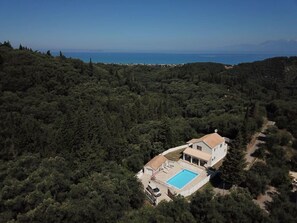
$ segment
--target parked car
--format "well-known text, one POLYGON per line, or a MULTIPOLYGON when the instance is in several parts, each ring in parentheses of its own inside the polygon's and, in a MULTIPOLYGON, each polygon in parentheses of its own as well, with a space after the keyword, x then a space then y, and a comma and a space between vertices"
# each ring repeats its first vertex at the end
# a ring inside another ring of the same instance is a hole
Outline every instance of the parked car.
POLYGON ((160 189, 154 184, 155 183, 150 182, 147 187, 146 189, 153 195, 156 197, 162 196, 161 195, 160 189))

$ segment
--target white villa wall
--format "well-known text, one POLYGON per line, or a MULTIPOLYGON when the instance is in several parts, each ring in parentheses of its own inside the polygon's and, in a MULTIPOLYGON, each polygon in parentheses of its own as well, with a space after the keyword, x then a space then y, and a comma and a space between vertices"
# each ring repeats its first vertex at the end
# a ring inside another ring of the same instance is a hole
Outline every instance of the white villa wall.
POLYGON ((199 149, 197 147, 199 146, 203 149, 200 151, 210 154, 212 154, 212 149, 203 142, 197 142, 199 143, 194 143, 193 145, 193 149, 199 149))
POLYGON ((197 184, 188 190, 187 190, 180 192, 180 196, 181 195, 185 197, 189 196, 195 192, 203 186, 208 182, 209 182, 210 178, 210 175, 206 177, 197 184))
POLYGON ((141 179, 141 178, 143 175, 143 170, 140 170, 136 175, 137 178, 140 179, 141 179))
POLYGON ((213 148, 212 150, 213 154, 212 152, 211 166, 215 165, 218 162, 223 158, 226 156, 227 152, 227 144, 224 142, 220 144, 213 148))
POLYGON ((207 163, 208 166, 212 166, 214 165, 226 156, 227 152, 227 145, 224 141, 223 143, 218 145, 212 149, 207 145, 203 142, 197 142, 199 143, 194 143, 192 147, 193 149, 197 149, 198 146, 201 146, 203 152, 207 153, 212 155, 212 156, 211 160, 207 163), (223 146, 220 146, 221 145, 223 146))

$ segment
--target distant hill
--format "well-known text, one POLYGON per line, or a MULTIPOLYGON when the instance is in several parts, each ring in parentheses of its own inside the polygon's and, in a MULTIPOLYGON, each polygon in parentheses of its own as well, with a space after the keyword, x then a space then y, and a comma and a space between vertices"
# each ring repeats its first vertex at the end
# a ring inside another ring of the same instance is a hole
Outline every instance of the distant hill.
POLYGON ((222 48, 221 50, 225 51, 236 52, 240 52, 269 53, 296 53, 297 55, 297 40, 268 40, 270 41, 266 41, 259 44, 248 44, 232 45, 222 48))

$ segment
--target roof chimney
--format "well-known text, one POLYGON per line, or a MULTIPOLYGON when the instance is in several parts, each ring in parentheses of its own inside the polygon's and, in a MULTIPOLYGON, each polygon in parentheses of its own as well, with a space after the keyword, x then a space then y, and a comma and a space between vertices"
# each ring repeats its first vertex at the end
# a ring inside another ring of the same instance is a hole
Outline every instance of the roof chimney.
POLYGON ((216 133, 219 131, 216 129, 213 131, 216 133))

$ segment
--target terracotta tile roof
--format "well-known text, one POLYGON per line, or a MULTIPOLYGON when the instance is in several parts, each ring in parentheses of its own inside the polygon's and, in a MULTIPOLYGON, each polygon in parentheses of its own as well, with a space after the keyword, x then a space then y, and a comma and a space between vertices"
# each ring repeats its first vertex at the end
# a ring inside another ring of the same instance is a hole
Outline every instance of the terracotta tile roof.
POLYGON ((199 150, 188 147, 189 148, 187 148, 182 152, 184 153, 198 158, 203 160, 208 161, 211 159, 211 154, 206 153, 199 150))
POLYGON ((211 148, 213 148, 219 144, 225 141, 224 138, 219 135, 220 134, 214 133, 210 133, 212 134, 208 134, 198 139, 192 139, 186 143, 197 143, 202 141, 206 144, 211 148))
POLYGON ((196 142, 200 142, 196 140, 199 140, 197 139, 192 139, 190 140, 186 143, 191 144, 192 144, 196 142))
POLYGON ((156 156, 148 162, 145 166, 148 166, 155 170, 157 170, 161 165, 167 161, 167 158, 162 155, 157 155, 159 156, 156 156))

